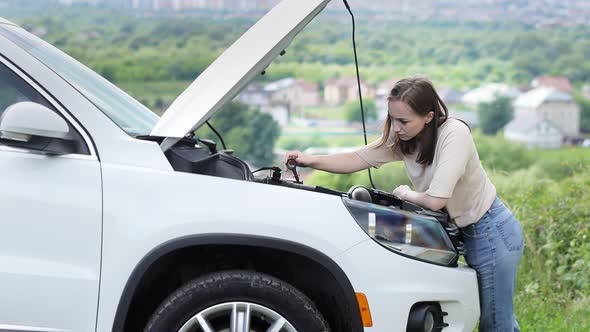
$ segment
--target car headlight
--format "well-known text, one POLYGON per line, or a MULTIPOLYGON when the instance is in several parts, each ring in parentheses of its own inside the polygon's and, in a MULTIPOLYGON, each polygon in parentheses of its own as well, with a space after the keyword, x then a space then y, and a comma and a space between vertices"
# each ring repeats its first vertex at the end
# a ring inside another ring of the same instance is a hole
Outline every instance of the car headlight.
POLYGON ((457 253, 448 235, 442 226, 435 218, 413 214, 402 210, 354 200, 347 198, 343 198, 344 204, 357 222, 366 233, 377 242, 393 252, 416 259, 445 266, 455 264, 458 257, 457 253))

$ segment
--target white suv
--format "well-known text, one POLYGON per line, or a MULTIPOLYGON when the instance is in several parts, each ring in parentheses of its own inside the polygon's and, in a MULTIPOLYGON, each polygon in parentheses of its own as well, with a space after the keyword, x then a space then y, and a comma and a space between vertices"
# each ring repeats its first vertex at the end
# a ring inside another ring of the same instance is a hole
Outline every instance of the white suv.
POLYGON ((282 179, 277 167, 269 177, 255 177, 246 164, 226 151, 217 151, 213 143, 190 135, 284 50, 295 35, 325 7, 329 0, 288 0, 282 1, 229 48, 174 102, 161 119, 113 85, 62 52, 6 20, 0 19, 0 331, 405 331, 472 331, 480 314, 475 271, 456 263, 461 250, 457 232, 444 213, 424 210, 383 192, 357 187, 345 193, 282 179))

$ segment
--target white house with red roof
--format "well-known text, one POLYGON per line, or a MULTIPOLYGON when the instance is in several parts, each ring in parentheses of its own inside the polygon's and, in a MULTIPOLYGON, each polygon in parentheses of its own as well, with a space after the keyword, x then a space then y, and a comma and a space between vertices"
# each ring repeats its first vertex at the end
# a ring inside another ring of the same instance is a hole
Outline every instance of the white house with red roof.
POLYGON ((535 78, 531 81, 531 85, 533 88, 542 87, 546 87, 553 88, 559 91, 566 93, 571 93, 575 90, 573 86, 568 78, 563 76, 553 76, 555 77, 547 76, 540 76, 535 78))
POLYGON ((513 102, 515 113, 515 117, 504 129, 505 138, 515 141, 523 142, 532 147, 554 148, 559 147, 566 142, 580 137, 580 109, 571 95, 552 88, 542 86, 534 89, 523 94, 513 102))

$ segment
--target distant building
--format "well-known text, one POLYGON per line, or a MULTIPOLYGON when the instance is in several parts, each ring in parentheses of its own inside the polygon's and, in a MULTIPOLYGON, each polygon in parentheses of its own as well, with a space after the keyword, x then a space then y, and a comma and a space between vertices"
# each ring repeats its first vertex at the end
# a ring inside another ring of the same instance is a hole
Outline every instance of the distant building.
POLYGON ((264 89, 270 96, 272 102, 281 102, 289 104, 292 110, 299 111, 304 107, 314 106, 318 106, 320 101, 319 86, 317 83, 308 82, 301 79, 290 78, 287 78, 267 84, 264 89))
POLYGON ((131 5, 132 8, 135 9, 153 9, 153 7, 152 0, 132 0, 131 5))
POLYGON ((462 102, 468 106, 475 108, 481 103, 488 103, 493 101, 499 96, 503 96, 508 97, 513 99, 517 97, 521 94, 519 90, 515 88, 505 84, 495 83, 491 83, 469 91, 461 98, 462 102))
MULTIPOLYGON (((360 1, 354 5, 356 10, 375 12, 371 20, 389 21, 393 18, 403 21, 428 21, 435 17, 444 21, 455 21, 462 22, 471 21, 488 22, 500 20, 520 21, 538 28, 544 27, 586 25, 590 24, 590 5, 584 0, 565 1, 551 0, 541 2, 533 1, 519 1, 516 5, 509 1, 478 0, 446 1, 442 5, 440 0, 399 1, 385 0, 373 0, 369 1, 360 1)), ((163 9, 172 7, 178 10, 191 9, 258 11, 267 10, 276 4, 280 0, 143 0, 56 0, 63 3, 91 3, 130 7, 132 2, 151 2, 145 7, 132 7, 152 10, 156 7, 163 9), (155 1, 159 2, 154 6, 155 1)), ((343 7, 333 1, 329 6, 333 10, 344 11, 343 7)), ((7 2, 18 3, 26 0, 0 0, 0 7, 7 2)), ((40 0, 29 0, 25 2, 35 2, 40 0)))
POLYGON ((74 38, 75 41, 85 41, 89 39, 100 38, 102 37, 101 33, 93 30, 94 31, 82 32, 78 33, 74 38))
MULTIPOLYGON (((331 106, 335 106, 340 105, 348 101, 356 100, 359 98, 358 89, 357 78, 353 76, 349 76, 347 77, 332 78, 325 81, 324 86, 324 99, 325 103, 331 106)), ((361 90, 364 97, 375 97, 374 90, 365 82, 361 78, 361 90)))
POLYGON ((390 93, 393 87, 399 80, 399 78, 393 77, 393 78, 383 81, 377 84, 375 91, 375 98, 378 100, 386 100, 390 93))
POLYGON ((582 96, 585 98, 590 100, 590 85, 586 84, 587 85, 582 86, 581 92, 582 90, 582 96))
MULTIPOLYGON (((272 8, 280 0, 118 0, 119 3, 131 2, 131 7, 135 9, 166 10, 202 9, 221 10, 266 10, 272 8)), ((94 0, 95 3, 102 3, 106 1, 117 2, 117 0, 94 0)), ((92 0, 60 0, 63 1, 83 1, 87 2, 92 0)))
POLYGON ((290 120, 292 115, 296 112, 300 112, 304 107, 317 106, 320 100, 319 87, 317 83, 307 82, 301 79, 285 78, 265 85, 258 83, 250 83, 235 99, 250 106, 271 114, 276 121, 282 126, 286 125, 290 120))
POLYGON ((269 93, 264 90, 264 85, 260 83, 254 82, 246 86, 242 91, 236 98, 239 101, 255 108, 259 108, 266 107, 270 105, 270 100, 269 93))
POLYGON ((461 103, 462 101, 463 93, 459 91, 452 88, 448 88, 442 87, 444 88, 437 89, 437 92, 443 101, 447 106, 461 103))
POLYGON ((529 147, 534 148, 558 148, 562 146, 564 139, 564 137, 559 128, 549 121, 535 114, 524 114, 518 116, 506 125, 504 129, 504 137, 509 140, 525 144, 529 147))
POLYGON ((301 92, 301 106, 318 106, 321 102, 321 100, 319 84, 314 82, 309 82, 302 80, 298 80, 298 86, 301 92))
POLYGON ((515 100, 513 104, 515 111, 515 118, 530 119, 538 118, 540 122, 545 121, 559 130, 564 139, 569 140, 578 138, 580 133, 580 109, 574 100, 571 95, 552 88, 543 87, 539 87, 521 95, 515 100))
POLYGON ((548 87, 553 88, 559 91, 567 93, 572 93, 574 89, 570 81, 567 77, 559 76, 555 77, 541 76, 533 79, 530 85, 534 88, 541 87, 548 87))
POLYGON ((270 114, 277 123, 282 127, 286 126, 289 122, 291 117, 291 112, 287 104, 276 103, 269 106, 260 108, 260 111, 270 114))
POLYGON ((392 78, 378 83, 375 89, 375 100, 377 108, 378 119, 384 121, 384 120, 388 113, 388 103, 387 99, 393 87, 399 80, 399 78, 394 77, 392 78))
POLYGON ((449 117, 456 118, 460 119, 464 121, 472 127, 477 127, 479 124, 479 119, 476 111, 458 111, 451 109, 449 109, 449 117))
POLYGON ((104 0, 58 0, 60 4, 67 5, 80 4, 80 3, 96 5, 104 2, 104 0))

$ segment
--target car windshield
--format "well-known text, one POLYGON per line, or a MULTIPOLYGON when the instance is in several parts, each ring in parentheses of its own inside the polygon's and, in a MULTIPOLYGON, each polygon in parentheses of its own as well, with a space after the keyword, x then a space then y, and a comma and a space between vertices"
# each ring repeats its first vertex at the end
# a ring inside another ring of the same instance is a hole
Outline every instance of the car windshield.
POLYGON ((128 134, 132 136, 149 135, 159 120, 157 115, 99 75, 61 51, 33 35, 20 28, 9 25, 0 25, 0 33, 25 50, 59 75, 76 89, 128 134))

